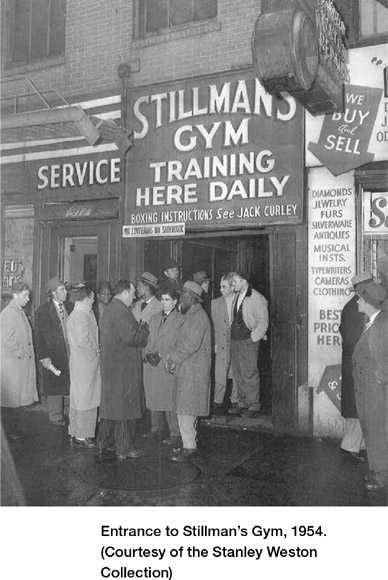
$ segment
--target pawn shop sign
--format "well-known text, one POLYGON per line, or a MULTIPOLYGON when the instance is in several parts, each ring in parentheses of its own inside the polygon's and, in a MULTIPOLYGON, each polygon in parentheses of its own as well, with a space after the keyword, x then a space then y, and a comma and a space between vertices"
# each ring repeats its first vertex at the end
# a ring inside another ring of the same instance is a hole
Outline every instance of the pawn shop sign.
POLYGON ((368 152, 369 145, 380 102, 382 94, 382 89, 349 85, 345 85, 345 108, 343 113, 338 112, 325 116, 320 136, 317 143, 309 143, 308 148, 323 165, 335 176, 342 174, 370 162, 374 159, 374 154, 368 152))

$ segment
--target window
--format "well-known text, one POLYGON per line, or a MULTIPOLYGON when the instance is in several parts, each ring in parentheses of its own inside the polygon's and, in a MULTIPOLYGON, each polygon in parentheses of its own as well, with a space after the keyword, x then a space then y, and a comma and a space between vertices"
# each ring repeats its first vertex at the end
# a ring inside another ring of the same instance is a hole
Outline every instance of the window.
POLYGON ((360 39, 364 39, 387 34, 388 28, 388 9, 379 2, 375 0, 362 0, 359 2, 360 18, 360 39))
POLYGON ((15 65, 25 64, 51 57, 56 57, 64 54, 65 46, 65 28, 66 0, 14 0, 9 3, 10 15, 9 63, 15 65))
POLYGON ((142 38, 162 32, 185 24, 197 22, 202 22, 217 16, 217 0, 138 0, 138 37, 142 38))

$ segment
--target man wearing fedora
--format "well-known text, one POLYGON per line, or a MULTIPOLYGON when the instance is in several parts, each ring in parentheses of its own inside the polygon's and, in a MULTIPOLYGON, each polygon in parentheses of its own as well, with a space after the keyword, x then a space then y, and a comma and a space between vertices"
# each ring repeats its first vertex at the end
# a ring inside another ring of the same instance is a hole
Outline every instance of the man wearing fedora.
POLYGON ((358 297, 358 310, 367 316, 368 320, 361 336, 354 349, 352 360, 356 402, 358 414, 366 446, 370 473, 364 487, 369 491, 378 491, 386 487, 388 478, 388 437, 387 414, 388 365, 387 352, 387 297, 386 292, 382 285, 374 282, 358 285, 356 290, 358 297))
POLYGON ((155 293, 158 287, 158 278, 151 273, 147 272, 143 272, 137 280, 136 289, 138 299, 132 308, 132 312, 137 322, 142 321, 148 323, 153 315, 162 310, 162 306, 159 300, 156 298, 155 293))
POLYGON ((197 457, 197 433, 196 426, 198 416, 208 416, 210 406, 210 378, 211 356, 211 331, 209 318, 201 306, 201 287, 193 281, 187 281, 182 288, 181 297, 181 312, 183 319, 176 335, 175 346, 167 356, 165 367, 168 372, 174 373, 173 398, 172 410, 177 414, 183 448, 173 452, 171 460, 181 462, 189 461, 197 457))
POLYGON ((39 306, 35 314, 35 323, 34 328, 37 359, 41 364, 40 371, 42 394, 46 396, 47 407, 50 421, 56 425, 61 426, 65 425, 66 406, 68 409, 68 398, 70 385, 69 364, 69 348, 66 328, 67 318, 71 311, 70 303, 66 303, 67 291, 63 281, 56 277, 49 280, 46 285, 46 290, 48 297, 48 301, 39 306))
POLYGON ((229 409, 229 413, 234 414, 244 413, 248 418, 261 410, 260 399, 260 376, 258 368, 259 345, 261 340, 265 340, 269 321, 267 301, 261 294, 252 288, 249 274, 242 270, 232 273, 232 284, 236 296, 233 307, 233 315, 231 329, 231 357, 233 376, 237 386, 238 404, 229 409))
POLYGON ((373 277, 369 271, 365 271, 358 274, 351 279, 352 285, 353 297, 345 305, 342 311, 339 329, 342 339, 341 392, 341 414, 345 421, 344 435, 340 446, 343 452, 351 459, 356 462, 365 462, 365 456, 359 452, 364 448, 364 441, 360 424, 358 417, 355 397, 352 364, 352 357, 355 346, 362 334, 365 323, 365 315, 358 310, 358 303, 359 297, 356 293, 361 286, 373 281, 373 277))
POLYGON ((180 293, 182 286, 181 281, 179 277, 180 275, 180 267, 176 261, 173 257, 169 257, 164 260, 162 267, 163 269, 163 277, 161 281, 161 286, 164 288, 170 288, 180 293))
POLYGON ((194 282, 200 286, 202 290, 201 299, 202 297, 202 305, 205 311, 211 317, 211 298, 209 294, 209 289, 211 280, 205 271, 200 271, 195 273, 194 273, 192 278, 194 282))

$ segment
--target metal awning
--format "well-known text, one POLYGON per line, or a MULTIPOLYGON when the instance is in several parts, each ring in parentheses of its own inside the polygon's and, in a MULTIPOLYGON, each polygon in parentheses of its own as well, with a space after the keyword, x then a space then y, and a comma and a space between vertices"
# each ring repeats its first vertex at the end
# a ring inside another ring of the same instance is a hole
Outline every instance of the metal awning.
POLYGON ((56 138, 61 139, 75 137, 84 137, 90 145, 96 145, 98 141, 103 139, 114 142, 120 151, 124 153, 133 146, 128 133, 113 120, 102 120, 95 116, 88 115, 82 107, 77 105, 71 105, 57 91, 47 91, 55 94, 57 102, 65 103, 52 107, 44 93, 40 91, 30 79, 24 76, 3 79, 3 82, 15 82, 22 81, 28 84, 33 90, 32 94, 24 92, 16 94, 11 93, 1 99, 11 101, 13 112, 3 106, 3 110, 1 118, 1 143, 14 143, 50 139, 56 138), (20 102, 24 99, 27 103, 31 97, 37 98, 39 107, 34 107, 30 110, 20 111, 20 102), (43 102, 45 108, 41 108, 43 102))

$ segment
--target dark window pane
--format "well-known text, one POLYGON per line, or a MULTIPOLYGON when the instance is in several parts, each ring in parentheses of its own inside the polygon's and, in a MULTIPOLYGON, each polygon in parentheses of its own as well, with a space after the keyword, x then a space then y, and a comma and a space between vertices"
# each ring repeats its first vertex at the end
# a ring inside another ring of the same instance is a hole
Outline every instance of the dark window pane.
POLYGON ((28 60, 29 42, 29 34, 30 4, 30 0, 15 0, 14 22, 14 26, 12 46, 12 61, 16 63, 20 62, 24 62, 28 60))
POLYGON ((201 21, 216 17, 217 15, 217 0, 194 0, 194 21, 201 21))
POLYGON ((50 55, 54 56, 63 54, 65 51, 65 29, 66 7, 66 0, 51 0, 50 29, 50 44, 49 49, 50 55))
POLYGON ((193 0, 171 0, 171 10, 170 25, 174 26, 187 23, 193 21, 193 13, 192 8, 193 0))
POLYGON ((49 12, 49 8, 50 0, 34 0, 33 6, 32 21, 31 51, 30 56, 31 59, 35 59, 44 58, 48 53, 48 34, 49 12))
POLYGON ((145 17, 145 32, 154 32, 168 27, 168 6, 169 0, 147 0, 145 10, 146 10, 145 17))

